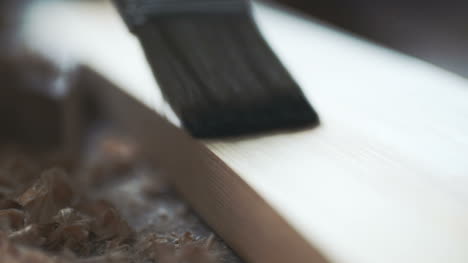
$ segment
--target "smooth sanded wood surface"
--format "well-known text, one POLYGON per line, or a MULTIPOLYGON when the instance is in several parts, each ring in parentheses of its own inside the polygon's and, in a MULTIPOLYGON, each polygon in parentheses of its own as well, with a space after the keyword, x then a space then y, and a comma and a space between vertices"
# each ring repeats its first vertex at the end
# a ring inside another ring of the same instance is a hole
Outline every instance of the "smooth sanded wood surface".
MULTIPOLYGON (((245 183, 254 191, 314 247, 326 256, 331 262, 342 263, 437 263, 441 262, 468 263, 468 81, 420 61, 373 45, 325 26, 317 22, 261 4, 256 4, 254 10, 260 28, 271 45, 299 83, 321 117, 322 124, 319 128, 293 133, 266 135, 261 137, 201 142, 229 167, 230 175, 238 179, 219 182, 217 185, 233 195, 223 199, 222 208, 227 213, 239 214, 242 207, 235 206, 233 200, 258 200, 235 196, 243 191, 227 191, 245 183)), ((168 106, 164 104, 137 40, 130 35, 108 2, 90 3, 52 3, 34 8, 25 27, 27 38, 43 51, 55 54, 61 62, 73 57, 85 61, 144 103, 177 123, 168 106)), ((198 191, 202 193, 207 185, 198 184, 198 191)), ((199 143, 184 137, 187 145, 199 143)), ((253 262, 263 262, 256 257, 247 257, 253 262)), ((185 182, 180 182, 180 188, 188 187, 185 182)), ((236 246, 242 246, 242 242, 237 240, 236 246)), ((211 174, 217 169, 205 170, 211 174)), ((201 209, 202 215, 210 212, 201 209)))

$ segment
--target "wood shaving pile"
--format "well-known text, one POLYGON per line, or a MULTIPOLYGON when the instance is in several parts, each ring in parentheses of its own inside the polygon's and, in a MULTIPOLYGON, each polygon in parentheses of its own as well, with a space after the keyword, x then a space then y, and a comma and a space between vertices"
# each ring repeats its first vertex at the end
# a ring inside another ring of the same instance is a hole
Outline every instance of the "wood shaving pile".
POLYGON ((7 150, 0 154, 0 262, 17 263, 41 262, 54 263, 117 263, 122 262, 147 263, 186 263, 240 262, 238 258, 208 229, 199 220, 182 200, 173 192, 163 178, 144 162, 140 160, 134 146, 111 137, 105 137, 97 142, 92 154, 83 163, 77 164, 44 155, 26 155, 16 150, 7 150))

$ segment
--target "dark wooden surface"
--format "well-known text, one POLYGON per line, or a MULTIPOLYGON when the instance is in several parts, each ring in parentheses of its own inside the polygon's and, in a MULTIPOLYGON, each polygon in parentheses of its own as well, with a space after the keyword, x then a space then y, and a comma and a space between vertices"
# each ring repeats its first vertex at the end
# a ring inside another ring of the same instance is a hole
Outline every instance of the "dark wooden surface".
POLYGON ((26 53, 14 55, 0 54, 0 141, 9 141, 40 150, 54 150, 58 148, 67 153, 72 153, 79 147, 81 134, 80 129, 81 122, 79 89, 76 84, 74 75, 62 73, 50 62, 37 56, 26 53))

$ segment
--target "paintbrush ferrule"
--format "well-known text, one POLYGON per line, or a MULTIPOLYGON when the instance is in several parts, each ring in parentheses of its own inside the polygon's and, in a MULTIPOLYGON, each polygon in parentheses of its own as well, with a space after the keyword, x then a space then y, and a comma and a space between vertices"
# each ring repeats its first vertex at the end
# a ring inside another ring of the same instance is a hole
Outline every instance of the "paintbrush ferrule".
POLYGON ((120 12, 130 29, 133 29, 138 26, 145 24, 149 18, 153 18, 173 16, 184 15, 215 15, 244 14, 250 12, 250 6, 248 1, 244 0, 114 0, 120 12))

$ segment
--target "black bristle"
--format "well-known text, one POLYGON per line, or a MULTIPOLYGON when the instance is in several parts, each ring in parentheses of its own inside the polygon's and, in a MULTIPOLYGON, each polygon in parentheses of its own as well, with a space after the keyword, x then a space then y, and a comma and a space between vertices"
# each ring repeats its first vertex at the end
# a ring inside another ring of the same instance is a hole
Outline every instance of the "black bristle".
POLYGON ((247 9, 242 12, 202 14, 198 13, 192 14, 187 13, 149 16, 143 24, 131 28, 140 39, 154 73, 165 97, 181 120, 183 125, 193 136, 205 138, 243 135, 273 130, 297 128, 318 125, 318 116, 307 101, 299 87, 261 36, 247 9))

